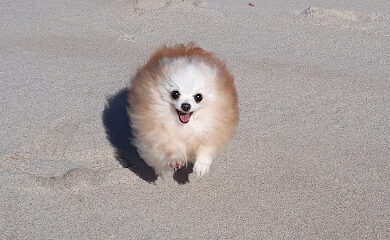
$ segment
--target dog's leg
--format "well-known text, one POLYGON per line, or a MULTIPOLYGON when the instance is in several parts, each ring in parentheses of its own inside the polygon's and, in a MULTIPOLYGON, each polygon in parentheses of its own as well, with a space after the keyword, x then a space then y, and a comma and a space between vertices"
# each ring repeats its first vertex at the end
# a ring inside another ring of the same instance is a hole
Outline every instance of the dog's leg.
POLYGON ((204 147, 202 146, 198 148, 196 160, 193 169, 194 173, 199 177, 201 177, 209 172, 213 159, 215 152, 213 148, 209 147, 204 147))
POLYGON ((168 143, 164 145, 165 155, 165 159, 171 169, 179 169, 183 167, 187 164, 187 157, 185 153, 185 146, 181 145, 173 145, 172 143, 168 143))

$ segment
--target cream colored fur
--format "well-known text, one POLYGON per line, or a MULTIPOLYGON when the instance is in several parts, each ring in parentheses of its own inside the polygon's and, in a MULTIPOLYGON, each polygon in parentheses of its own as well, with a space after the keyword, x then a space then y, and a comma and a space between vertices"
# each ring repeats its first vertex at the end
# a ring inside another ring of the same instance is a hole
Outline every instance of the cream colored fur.
POLYGON ((237 97, 232 77, 222 62, 215 58, 211 54, 191 44, 186 46, 181 45, 171 48, 163 47, 154 54, 146 65, 139 69, 131 84, 129 95, 130 108, 129 113, 135 138, 134 143, 137 147, 141 156, 147 164, 154 168, 158 175, 165 176, 173 171, 177 167, 182 167, 190 161, 194 163, 194 171, 198 177, 208 173, 212 162, 218 152, 233 134, 238 122, 238 114, 237 97), (179 119, 177 110, 181 110, 181 103, 190 103, 192 113, 189 123, 182 123, 179 119), (198 103, 194 100, 194 94, 200 93, 204 96, 202 101, 198 103), (176 100, 172 98, 171 93, 174 89, 180 92, 180 97, 176 100))

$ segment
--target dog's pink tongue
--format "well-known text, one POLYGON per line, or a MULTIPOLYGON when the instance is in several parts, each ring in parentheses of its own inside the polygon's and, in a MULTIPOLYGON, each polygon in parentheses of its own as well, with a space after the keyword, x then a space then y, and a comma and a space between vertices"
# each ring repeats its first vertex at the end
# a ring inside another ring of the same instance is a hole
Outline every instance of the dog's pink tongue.
POLYGON ((181 113, 180 112, 179 117, 182 123, 186 123, 190 120, 191 114, 189 113, 181 113))

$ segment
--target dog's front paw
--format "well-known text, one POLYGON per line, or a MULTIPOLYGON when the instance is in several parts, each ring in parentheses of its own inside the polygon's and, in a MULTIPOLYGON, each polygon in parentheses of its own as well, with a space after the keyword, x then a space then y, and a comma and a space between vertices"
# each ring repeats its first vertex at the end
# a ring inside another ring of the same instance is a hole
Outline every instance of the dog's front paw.
POLYGON ((197 161, 196 161, 193 168, 193 172, 199 177, 201 177, 208 173, 210 169, 210 164, 204 163, 197 161))
POLYGON ((169 162, 169 166, 172 168, 177 169, 179 169, 185 166, 186 165, 186 161, 182 160, 184 159, 178 158, 176 159, 174 159, 169 162))

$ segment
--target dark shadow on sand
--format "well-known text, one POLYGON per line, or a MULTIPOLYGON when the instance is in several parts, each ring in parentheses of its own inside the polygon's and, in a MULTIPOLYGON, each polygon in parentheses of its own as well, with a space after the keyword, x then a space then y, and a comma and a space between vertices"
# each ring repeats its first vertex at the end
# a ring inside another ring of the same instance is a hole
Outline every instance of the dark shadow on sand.
MULTIPOLYGON (((116 151, 116 160, 125 168, 127 168, 133 172, 142 179, 150 183, 157 181, 157 176, 152 168, 146 164, 144 160, 139 155, 136 148, 132 143, 133 137, 131 126, 131 122, 127 113, 127 109, 129 108, 128 97, 128 91, 126 87, 117 92, 115 95, 108 98, 102 116, 103 123, 107 134, 107 138, 116 151)), ((187 167, 179 170, 174 173, 173 179, 180 184, 184 184, 189 182, 189 174, 192 173, 192 164, 189 164, 187 167)))
POLYGON ((173 178, 177 183, 181 184, 185 184, 190 182, 189 179, 189 173, 190 175, 193 171, 193 164, 191 163, 190 162, 187 166, 176 171, 175 172, 173 176, 173 178))

